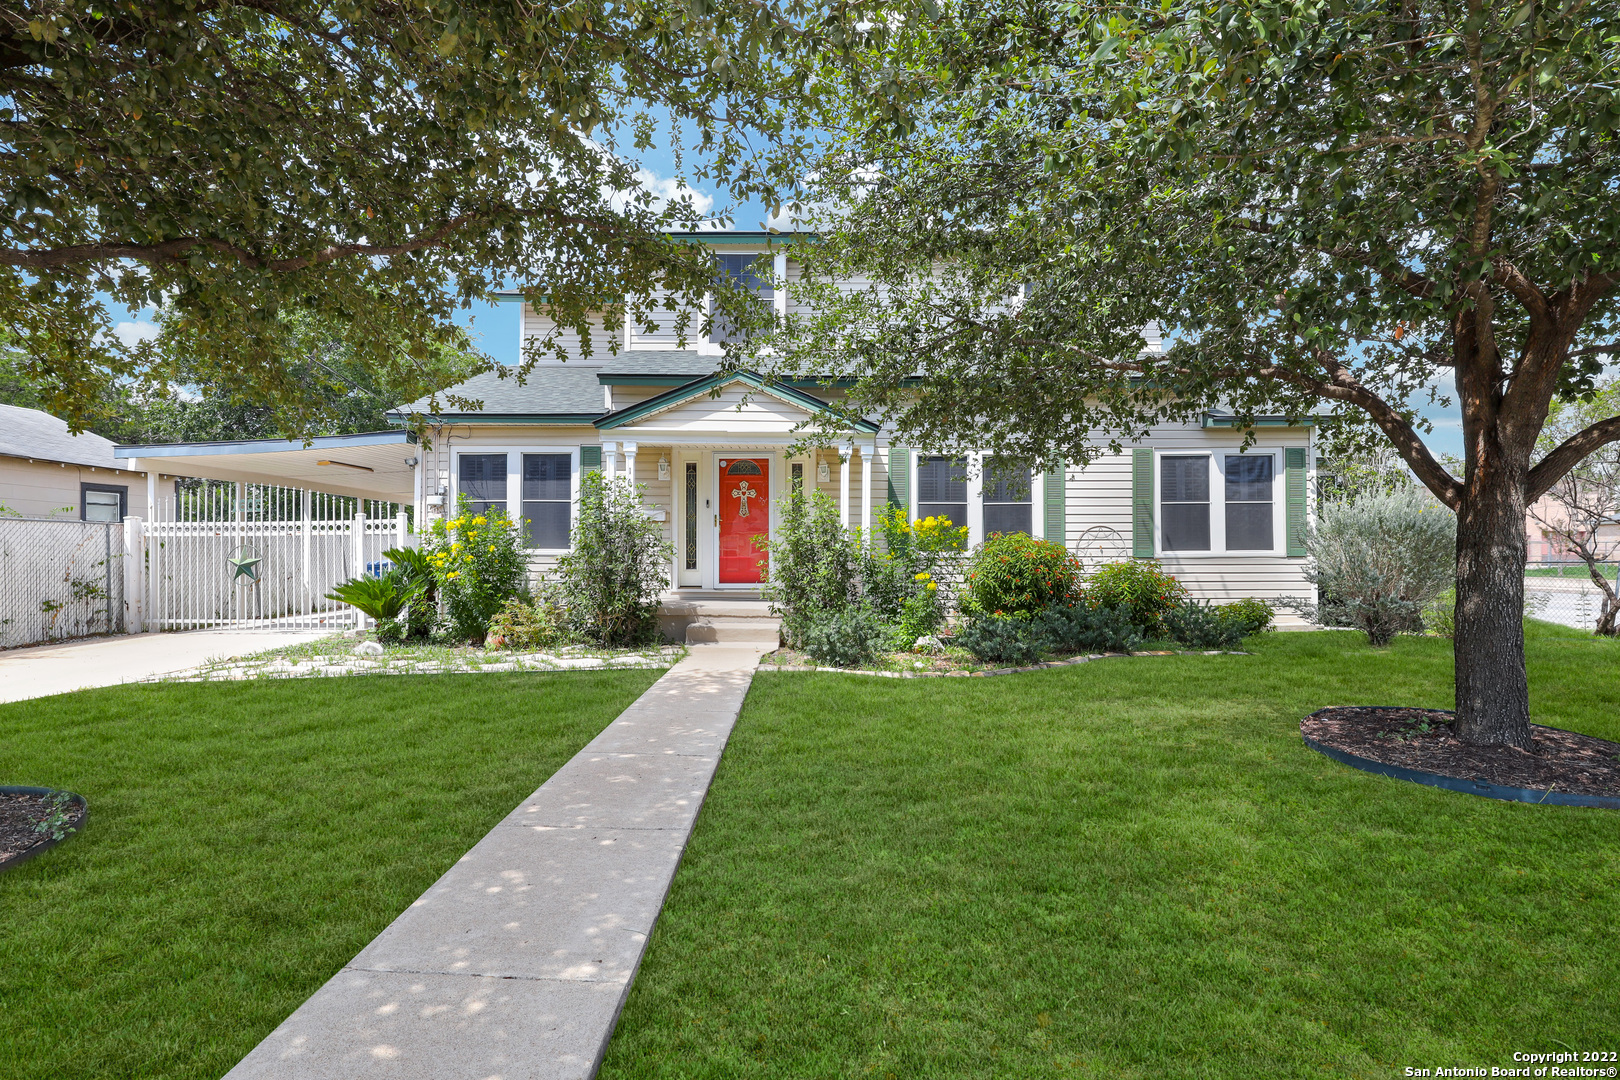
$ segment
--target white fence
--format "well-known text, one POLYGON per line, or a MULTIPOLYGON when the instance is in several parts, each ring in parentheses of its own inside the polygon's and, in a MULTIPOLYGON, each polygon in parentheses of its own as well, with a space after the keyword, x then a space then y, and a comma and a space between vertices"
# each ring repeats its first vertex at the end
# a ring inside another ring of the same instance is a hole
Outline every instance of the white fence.
POLYGON ((91 635, 125 631, 124 529, 119 523, 40 519, 0 518, 0 649, 91 635))
POLYGON ((229 627, 345 628, 356 624, 357 612, 325 595, 347 579, 380 572, 386 567, 383 551, 412 543, 407 512, 401 506, 284 487, 198 482, 159 504, 154 521, 128 523, 130 551, 141 550, 143 558, 131 561, 144 570, 144 579, 129 592, 142 600, 139 622, 149 631, 229 627))

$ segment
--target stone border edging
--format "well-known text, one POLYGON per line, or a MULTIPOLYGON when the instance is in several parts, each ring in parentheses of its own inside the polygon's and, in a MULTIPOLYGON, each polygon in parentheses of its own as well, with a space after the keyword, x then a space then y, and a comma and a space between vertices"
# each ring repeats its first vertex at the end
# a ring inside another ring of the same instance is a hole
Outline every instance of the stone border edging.
MULTIPOLYGON (((65 835, 60 839, 49 837, 18 853, 0 860, 0 872, 17 866, 53 848, 82 830, 88 819, 88 804, 84 796, 68 791, 79 810, 78 816, 70 823, 75 832, 65 835)), ((13 786, 0 786, 0 795, 51 795, 63 789, 11 785, 13 786)))
MULTIPOLYGON (((1464 779, 1391 765, 1327 746, 1301 732, 1301 737, 1306 746, 1327 757, 1361 771, 1428 786, 1503 801, 1595 808, 1620 809, 1620 797, 1590 795, 1514 787, 1464 779)), ((1312 713, 1306 720, 1318 714, 1312 713)))
POLYGON ((1029 666, 971 671, 938 672, 934 671, 882 671, 870 669, 849 669, 826 666, 761 664, 757 670, 762 672, 777 671, 831 673, 877 677, 901 678, 990 677, 1037 671, 1086 663, 1101 659, 1158 656, 1197 656, 1228 655, 1249 656, 1253 653, 1236 650, 1210 650, 1188 652, 1152 651, 1133 653, 1115 653, 1093 654, 1029 666))

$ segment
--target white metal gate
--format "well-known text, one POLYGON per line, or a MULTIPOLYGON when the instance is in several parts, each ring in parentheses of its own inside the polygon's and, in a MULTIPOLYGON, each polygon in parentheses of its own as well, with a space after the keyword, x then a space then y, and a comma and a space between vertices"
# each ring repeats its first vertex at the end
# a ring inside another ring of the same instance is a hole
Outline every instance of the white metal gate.
POLYGON ((408 514, 396 504, 357 500, 300 490, 254 485, 218 485, 185 492, 159 506, 157 518, 145 526, 148 605, 144 618, 148 630, 175 630, 217 627, 344 628, 355 625, 356 611, 325 596, 333 587, 350 578, 384 572, 384 550, 411 544, 408 514))

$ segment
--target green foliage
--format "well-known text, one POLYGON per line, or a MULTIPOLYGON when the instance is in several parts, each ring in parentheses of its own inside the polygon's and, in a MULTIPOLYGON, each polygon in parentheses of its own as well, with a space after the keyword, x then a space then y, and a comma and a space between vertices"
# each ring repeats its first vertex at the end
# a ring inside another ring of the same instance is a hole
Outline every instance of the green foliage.
POLYGON ((436 519, 423 539, 422 551, 432 566, 438 592, 446 610, 450 634, 459 640, 474 641, 484 638, 491 620, 508 598, 526 591, 527 564, 520 527, 498 508, 475 514, 464 496, 459 499, 457 517, 436 519))
POLYGON ((1128 611, 1133 624, 1147 638, 1161 637, 1164 632, 1163 620, 1166 613, 1187 596, 1186 588, 1174 576, 1167 574, 1157 562, 1145 560, 1128 560, 1103 565, 1094 570, 1086 582, 1086 596, 1091 603, 1103 607, 1121 607, 1128 611))
POLYGON ((127 376, 163 385, 179 364, 230 398, 288 403, 287 425, 301 426, 307 393, 288 373, 277 321, 284 310, 309 310, 339 329, 361 365, 376 372, 407 370, 459 335, 453 319, 464 303, 506 286, 542 293, 559 324, 583 331, 603 296, 614 296, 609 331, 653 317, 652 283, 697 301, 714 277, 705 247, 670 242, 666 228, 692 228, 700 216, 690 194, 659 192, 633 156, 664 139, 680 139, 709 184, 770 202, 778 184, 800 176, 794 153, 808 142, 803 76, 818 41, 860 41, 859 14, 728 1, 670 8, 636 1, 587 9, 425 2, 404 6, 365 0, 334 6, 292 0, 274 4, 35 5, 0 25, 8 152, 0 162, 0 197, 13 211, 0 264, 0 324, 11 329, 52 412, 82 423, 108 384, 127 376), (125 346, 112 332, 117 311, 166 308, 158 339, 125 346))
POLYGON ((582 478, 578 519, 572 535, 570 552, 559 560, 557 571, 557 593, 572 626, 593 641, 605 645, 638 645, 653 640, 658 633, 657 612, 661 593, 667 585, 673 546, 664 539, 661 526, 647 515, 642 503, 643 488, 626 482, 607 482, 599 471, 589 471, 582 478))
MULTIPOLYGON (((821 490, 811 490, 807 494, 790 495, 777 501, 779 524, 765 543, 769 556, 762 593, 770 601, 772 612, 781 616, 784 638, 792 647, 804 647, 812 621, 842 612, 856 600, 860 583, 861 557, 859 543, 842 524, 837 504, 821 490)), ((885 566, 885 571, 894 574, 893 568, 885 566)))
POLYGON ((1232 649, 1242 640, 1242 623, 1237 618, 1223 618, 1218 609, 1203 601, 1183 600, 1171 606, 1162 616, 1166 636, 1174 642, 1196 649, 1232 649))
POLYGON ((397 618, 384 618, 378 620, 375 629, 375 636, 377 641, 384 646, 391 646, 400 644, 406 639, 408 631, 408 625, 405 620, 397 618))
POLYGON ((1027 666, 1039 662, 1043 654, 1053 646, 1045 620, 1001 615, 990 615, 970 619, 954 638, 955 643, 965 648, 983 663, 1016 666, 1027 666))
POLYGON ((1070 603, 1080 598, 1080 563, 1061 544, 1035 538, 1023 533, 993 535, 981 544, 969 561, 963 587, 962 611, 971 616, 1010 615, 1033 615, 1052 605, 1070 603))
POLYGON ((1218 618, 1233 625, 1237 630, 1241 638, 1270 630, 1275 610, 1269 602, 1254 598, 1247 598, 1218 607, 1215 612, 1218 618))
POLYGON ((367 576, 346 580, 326 594, 327 598, 353 607, 374 620, 395 620, 404 612, 408 604, 421 593, 420 586, 409 584, 403 575, 394 570, 377 577, 367 576))
POLYGON ((419 588, 419 592, 408 605, 406 616, 406 633, 409 638, 426 638, 432 633, 437 621, 437 579, 434 560, 425 552, 416 548, 392 548, 384 551, 383 555, 403 577, 407 585, 419 588))
POLYGON ((77 827, 70 824, 79 814, 76 797, 70 792, 57 790, 51 793, 47 799, 46 813, 34 824, 34 833, 59 843, 69 835, 77 832, 77 827))
POLYGON ((1455 562, 1455 516, 1420 489, 1391 492, 1370 491, 1346 501, 1323 503, 1305 542, 1312 559, 1305 576, 1320 589, 1320 605, 1305 605, 1306 615, 1323 625, 1348 626, 1365 632, 1371 645, 1386 646, 1396 633, 1421 630, 1423 609, 1452 584, 1455 562))
POLYGON ((565 611, 543 598, 527 599, 521 596, 509 597, 491 621, 487 639, 488 645, 510 649, 544 649, 563 643, 569 637, 565 625, 565 611))
POLYGON ((885 640, 883 624, 876 614, 864 606, 852 605, 837 611, 813 613, 803 633, 803 650, 819 663, 837 667, 852 668, 861 667, 875 660, 885 640))
POLYGON ((936 634, 945 623, 945 614, 936 582, 930 578, 916 583, 919 587, 903 601, 899 612, 893 621, 890 639, 895 648, 907 650, 912 649, 919 638, 936 634))
POLYGON ((1129 609, 1123 606, 1109 607, 1081 602, 1051 606, 1040 617, 1054 648, 1064 651, 1082 653, 1105 652, 1131 652, 1143 642, 1142 634, 1133 622, 1129 609))
POLYGON ((1421 618, 1423 630, 1427 633, 1446 638, 1453 638, 1455 634, 1455 614, 1456 592, 1454 586, 1441 592, 1422 609, 1421 618))

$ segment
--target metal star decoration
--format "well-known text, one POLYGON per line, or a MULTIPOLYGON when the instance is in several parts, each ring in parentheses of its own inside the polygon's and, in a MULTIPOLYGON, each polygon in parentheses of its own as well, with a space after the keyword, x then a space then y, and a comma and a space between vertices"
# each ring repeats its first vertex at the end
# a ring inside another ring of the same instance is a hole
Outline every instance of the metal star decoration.
POLYGON ((244 551, 235 556, 228 559, 233 571, 232 582, 239 578, 245 578, 251 583, 257 583, 259 575, 259 566, 262 560, 260 557, 248 557, 244 551))

